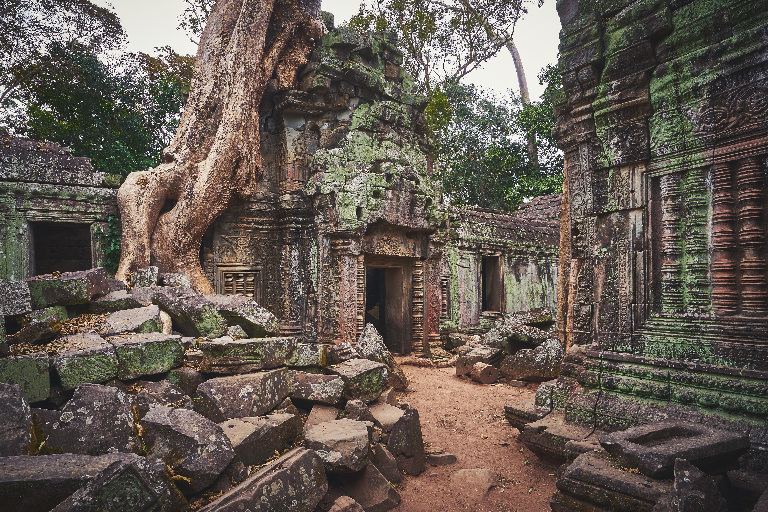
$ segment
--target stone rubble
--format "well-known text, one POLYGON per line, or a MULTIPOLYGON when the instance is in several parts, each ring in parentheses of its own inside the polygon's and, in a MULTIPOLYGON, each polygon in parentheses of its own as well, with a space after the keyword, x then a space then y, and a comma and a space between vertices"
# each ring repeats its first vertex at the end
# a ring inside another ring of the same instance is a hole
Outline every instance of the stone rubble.
POLYGON ((0 471, 15 466, 0 477, 0 500, 14 496, 10 510, 56 510, 60 512, 103 510, 105 501, 125 510, 170 512, 188 510, 193 499, 202 510, 315 510, 321 499, 330 497, 341 510, 386 511, 398 505, 401 497, 390 483, 402 482, 404 472, 418 475, 426 461, 417 410, 396 408, 397 396, 392 386, 407 387, 403 373, 373 329, 357 350, 349 344, 325 345, 279 335, 276 317, 247 297, 196 295, 179 276, 158 274, 154 268, 134 275, 134 288, 125 288, 105 278, 103 268, 0 285, 1 290, 13 290, 14 299, 3 297, 3 327, 12 319, 7 348, 9 357, 0 357, 0 471), (28 337, 20 345, 16 332, 35 321, 53 322, 61 323, 60 334, 28 337), (330 492, 326 472, 334 473, 330 492))

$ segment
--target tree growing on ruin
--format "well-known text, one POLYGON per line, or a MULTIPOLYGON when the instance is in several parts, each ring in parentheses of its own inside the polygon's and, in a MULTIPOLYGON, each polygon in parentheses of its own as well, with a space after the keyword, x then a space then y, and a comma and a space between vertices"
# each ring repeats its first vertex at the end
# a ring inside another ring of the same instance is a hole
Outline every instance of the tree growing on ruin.
POLYGON ((118 192, 123 234, 121 259, 116 277, 125 281, 134 270, 154 264, 164 272, 177 272, 186 275, 199 293, 214 292, 200 267, 199 250, 203 235, 212 223, 237 197, 247 198, 257 191, 262 174, 259 121, 259 106, 268 84, 274 77, 277 88, 295 88, 297 70, 306 62, 314 40, 323 34, 319 0, 219 0, 212 9, 200 39, 189 98, 173 141, 164 151, 161 164, 151 170, 131 173, 118 192))

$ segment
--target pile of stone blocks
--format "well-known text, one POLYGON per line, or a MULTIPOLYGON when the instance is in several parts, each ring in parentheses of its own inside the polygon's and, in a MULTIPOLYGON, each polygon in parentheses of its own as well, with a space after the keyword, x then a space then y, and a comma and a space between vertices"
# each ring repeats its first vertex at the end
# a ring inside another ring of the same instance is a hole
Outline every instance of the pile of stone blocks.
POLYGON ((738 458, 749 450, 748 435, 714 429, 700 424, 667 421, 648 424, 600 436, 601 449, 579 455, 567 468, 557 483, 557 491, 551 501, 552 512, 593 511, 611 510, 616 511, 679 512, 698 509, 716 512, 725 512, 730 509, 726 499, 730 485, 727 472, 738 467, 738 458))
POLYGON ((456 354, 456 376, 468 376, 477 382, 487 384, 495 382, 500 376, 510 380, 540 382, 556 378, 559 373, 564 354, 562 346, 556 335, 552 310, 545 308, 537 310, 502 315, 491 329, 481 336, 456 333, 449 336, 451 346, 459 345, 453 349, 456 354))
POLYGON ((252 300, 242 296, 200 295, 192 290, 182 276, 162 275, 153 267, 133 274, 131 288, 108 278, 103 269, 38 277, 21 282, 1 283, 5 357, 0 358, 0 469, 0 500, 14 510, 95 510, 106 505, 127 510, 187 510, 191 504, 203 510, 314 510, 322 501, 329 508, 343 496, 358 503, 365 510, 389 510, 401 501, 390 482, 402 480, 402 473, 417 474, 424 469, 425 454, 417 410, 392 406, 389 368, 404 375, 372 327, 358 341, 359 349, 310 343, 294 337, 280 336, 276 317, 252 300), (30 331, 35 321, 52 328, 30 331))

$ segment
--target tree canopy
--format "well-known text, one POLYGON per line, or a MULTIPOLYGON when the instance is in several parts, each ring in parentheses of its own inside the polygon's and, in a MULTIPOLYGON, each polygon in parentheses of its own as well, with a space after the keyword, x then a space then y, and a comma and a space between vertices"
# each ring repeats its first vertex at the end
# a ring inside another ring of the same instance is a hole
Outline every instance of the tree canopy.
MULTIPOLYGON (((53 45, 60 47, 76 46, 87 48, 97 55, 121 47, 125 40, 125 34, 119 19, 112 10, 95 5, 89 0, 4 0, 0 5, 0 106, 4 106, 24 82, 42 68, 28 65, 35 61, 53 45), (14 72, 24 65, 26 73, 14 72)), ((54 66, 58 63, 51 59, 40 61, 45 66, 54 66)))
POLYGON ((475 86, 452 83, 446 87, 447 103, 451 111, 450 121, 434 133, 437 172, 435 177, 441 180, 447 198, 454 206, 490 208, 513 211, 524 199, 561 191, 563 158, 556 146, 551 132, 555 122, 552 106, 559 87, 557 69, 549 66, 539 77, 549 85, 542 101, 523 104, 519 97, 509 100, 499 99, 475 86), (536 136, 538 148, 538 162, 533 162, 527 149, 527 136, 532 133, 536 136))
POLYGON ((3 27, 0 51, 4 73, 0 73, 3 99, 0 103, 0 127, 19 135, 55 142, 70 148, 74 155, 90 157, 95 169, 125 175, 134 170, 145 169, 158 163, 162 148, 170 142, 179 120, 191 78, 194 58, 178 55, 169 48, 161 48, 157 56, 120 52, 125 37, 119 21, 112 11, 96 6, 85 0, 35 0, 28 2, 12 1, 16 10, 0 7, 0 18, 9 25, 3 27), (10 41, 9 34, 17 38, 10 41))

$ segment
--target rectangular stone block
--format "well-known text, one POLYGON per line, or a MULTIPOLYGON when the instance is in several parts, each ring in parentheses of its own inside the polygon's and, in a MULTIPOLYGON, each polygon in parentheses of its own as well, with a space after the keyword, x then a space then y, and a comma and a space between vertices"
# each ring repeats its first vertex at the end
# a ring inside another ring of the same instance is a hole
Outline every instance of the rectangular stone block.
POLYGON ((198 412, 215 422, 219 423, 228 419, 262 415, 270 411, 280 404, 288 396, 292 386, 293 374, 284 368, 270 371, 243 375, 213 378, 199 385, 197 391, 199 400, 194 407, 198 412))
POLYGON ((294 351, 286 361, 286 365, 292 367, 325 367, 327 364, 327 345, 312 343, 298 343, 294 351))
POLYGON ((53 360, 53 366, 59 376, 64 389, 75 389, 79 383, 101 383, 117 377, 118 360, 113 346, 96 334, 79 334, 65 337, 63 341, 69 348, 53 360))
POLYGON ((101 267, 84 271, 63 273, 57 277, 47 276, 41 276, 25 280, 29 287, 32 308, 39 309, 50 306, 87 304, 94 297, 105 295, 110 291, 105 270, 101 267))
POLYGON ((47 399, 50 392, 49 358, 45 352, 40 352, 29 355, 0 359, 0 382, 11 384, 17 384, 21 387, 29 402, 35 402, 47 399))
POLYGON ((183 364, 184 351, 181 341, 181 337, 177 335, 166 335, 159 333, 149 333, 110 338, 109 342, 114 348, 117 360, 117 377, 122 380, 134 379, 139 377, 164 373, 183 364))
POLYGON ((322 462, 313 451, 302 448, 296 448, 252 475, 245 481, 204 508, 199 512, 232 512, 246 510, 253 512, 269 512, 279 510, 290 510, 294 512, 312 512, 327 491, 328 485, 322 462))
POLYGON ((275 368, 286 365, 287 361, 293 354, 297 345, 297 338, 287 337, 277 338, 245 339, 235 340, 225 339, 199 343, 199 348, 203 354, 203 359, 200 366, 201 371, 210 373, 237 374, 275 368))
POLYGON ((276 451, 281 452, 292 445, 301 431, 301 418, 293 414, 271 414, 264 417, 249 417, 232 419, 219 424, 231 443, 238 460, 247 466, 260 465, 274 456, 276 451))
POLYGON ((140 458, 136 455, 120 453, 96 456, 68 454, 52 455, 0 457, 0 503, 4 512, 23 512, 49 510, 53 508, 116 461, 130 461, 140 458))

